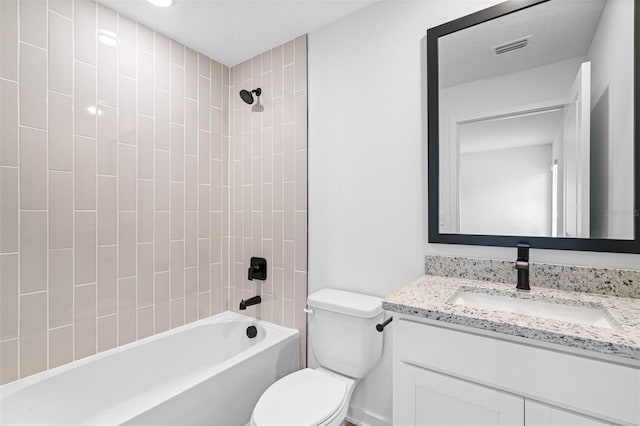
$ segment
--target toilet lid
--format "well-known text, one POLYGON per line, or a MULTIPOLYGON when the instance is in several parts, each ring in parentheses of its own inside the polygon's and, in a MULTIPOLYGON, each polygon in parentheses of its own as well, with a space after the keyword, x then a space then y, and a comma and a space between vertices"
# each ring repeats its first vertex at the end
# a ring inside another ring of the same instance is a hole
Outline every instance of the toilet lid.
POLYGON ((320 424, 331 417, 341 406, 346 394, 347 387, 345 383, 325 373, 308 368, 296 372, 284 377, 269 387, 260 398, 253 411, 253 424, 260 426, 315 426, 320 424))

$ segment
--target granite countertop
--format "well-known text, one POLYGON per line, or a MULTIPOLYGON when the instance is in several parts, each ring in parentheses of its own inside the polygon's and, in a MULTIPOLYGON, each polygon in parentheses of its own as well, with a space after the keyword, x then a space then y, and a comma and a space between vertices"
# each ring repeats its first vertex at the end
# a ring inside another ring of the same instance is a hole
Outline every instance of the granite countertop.
POLYGON ((465 279, 425 275, 384 299, 383 306, 384 310, 460 325, 567 346, 640 361, 640 299, 601 295, 547 288, 533 287, 530 292, 516 291, 514 284, 503 284, 465 279), (476 308, 452 303, 457 294, 462 291, 534 300, 572 306, 604 308, 613 329, 507 312, 476 308))

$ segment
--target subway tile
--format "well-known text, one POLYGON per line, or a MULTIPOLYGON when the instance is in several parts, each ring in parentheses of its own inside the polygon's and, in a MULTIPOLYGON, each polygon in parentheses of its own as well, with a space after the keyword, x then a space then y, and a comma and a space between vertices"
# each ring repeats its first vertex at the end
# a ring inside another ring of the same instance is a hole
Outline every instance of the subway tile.
POLYGON ((198 131, 198 143, 199 147, 198 160, 199 164, 198 169, 199 178, 198 180, 199 184, 210 184, 210 134, 205 131, 198 131))
POLYGON ((118 263, 118 278, 135 277, 136 273, 136 212, 123 212, 119 212, 118 263))
POLYGON ((295 188, 295 210, 307 210, 307 151, 296 151, 295 154, 295 164, 294 162, 295 172, 294 174, 295 178, 294 182, 295 188))
POLYGON ((118 140, 120 144, 136 145, 136 80, 121 76, 118 79, 118 140))
POLYGON ((57 13, 72 20, 73 16, 73 4, 72 0, 48 0, 48 6, 49 10, 57 13))
POLYGON ((97 248, 96 239, 96 212, 75 212, 74 217, 74 277, 74 283, 77 285, 96 282, 96 252, 97 248))
POLYGON ((118 157, 118 176, 119 198, 119 209, 121 210, 136 211, 136 149, 134 146, 123 144, 119 144, 118 157))
POLYGON ((170 224, 169 217, 170 216, 169 212, 155 212, 155 236, 154 240, 155 260, 155 272, 169 271, 170 234, 169 225, 170 224))
POLYGON ((222 161, 216 160, 210 160, 211 174, 211 211, 222 211, 222 183, 221 185, 222 177, 222 161))
POLYGON ((198 232, 199 238, 209 238, 210 234, 210 187, 207 185, 199 185, 198 190, 199 194, 198 196, 199 200, 198 213, 198 232))
POLYGON ((20 377, 24 377, 47 369, 47 332, 46 328, 47 320, 47 292, 40 292, 38 293, 24 295, 20 297, 20 334, 19 353, 20 377))
POLYGON ((307 38, 305 34, 295 39, 294 53, 295 61, 295 91, 306 88, 307 74, 307 38))
POLYGON ((0 80, 0 166, 18 166, 18 92, 16 83, 5 80, 0 80))
POLYGON ((121 16, 119 18, 119 39, 120 43, 118 47, 118 52, 119 74, 132 78, 136 78, 136 57, 137 35, 137 28, 134 22, 121 16))
POLYGON ((30 212, 22 211, 20 214, 20 289, 21 293, 29 293, 46 290, 47 286, 47 212, 30 212))
POLYGON ((197 162, 197 157, 188 155, 185 158, 185 210, 193 212, 197 210, 198 198, 198 186, 197 175, 198 171, 197 162))
POLYGON ((168 91, 156 88, 155 91, 155 149, 169 150, 170 144, 170 108, 169 93, 168 91))
POLYGON ((163 331, 168 330, 170 325, 170 316, 169 295, 170 291, 169 272, 155 273, 154 288, 154 306, 155 332, 157 333, 163 331))
POLYGON ((49 227, 49 248, 53 249, 73 247, 73 174, 68 172, 49 171, 49 209, 48 213, 49 227))
POLYGON ((210 131, 210 81, 204 77, 200 76, 198 85, 199 91, 199 95, 198 102, 199 111, 198 118, 199 130, 210 131))
POLYGON ((198 99, 198 53, 191 49, 187 48, 185 50, 185 97, 196 100, 198 99))
POLYGON ((20 116, 20 124, 41 129, 46 129, 47 119, 47 90, 46 86, 47 76, 46 51, 23 43, 20 44, 20 81, 19 94, 20 116))
POLYGON ((170 41, 171 57, 171 63, 179 66, 184 68, 184 46, 177 42, 173 40, 170 41))
POLYGON ((272 159, 273 148, 272 133, 271 129, 267 129, 263 131, 262 139, 263 141, 263 153, 262 162, 263 160, 262 169, 263 173, 262 182, 265 183, 271 183, 273 180, 273 157, 272 159))
POLYGON ((172 300, 170 304, 171 314, 171 327, 174 328, 180 326, 184 324, 184 298, 180 298, 182 299, 172 300))
POLYGON ((185 269, 185 322, 188 323, 198 320, 198 274, 196 268, 185 269))
POLYGON ((169 152, 157 150, 155 152, 155 211, 168 211, 170 203, 169 202, 170 183, 169 174, 169 159, 170 155, 169 152))
POLYGON ((192 267, 197 266, 198 238, 197 227, 197 212, 185 212, 185 267, 192 267))
POLYGON ((19 269, 19 258, 18 254, 5 254, 0 256, 0 341, 7 340, 18 337, 19 325, 18 321, 19 291, 18 273, 19 269))
POLYGON ((137 306, 141 307, 153 304, 153 281, 154 277, 153 262, 153 243, 137 244, 137 257, 138 261, 137 268, 137 306))
POLYGON ((211 297, 210 293, 203 293, 198 295, 198 319, 202 319, 211 316, 211 297))
POLYGON ((114 245, 110 246, 104 246, 98 247, 97 270, 97 316, 103 316, 117 313, 117 246, 114 245))
POLYGON ((146 52, 153 54, 154 52, 154 31, 147 27, 139 23, 137 24, 138 36, 138 48, 146 52))
POLYGON ((171 181, 184 182, 184 126, 171 123, 171 181))
POLYGON ((197 135, 198 103, 195 101, 189 99, 185 99, 185 154, 193 155, 197 155, 197 135))
POLYGON ((294 123, 284 124, 283 146, 284 152, 284 173, 283 177, 285 182, 290 182, 294 181, 295 177, 294 160, 295 153, 294 140, 294 123))
POLYGON ((153 116, 154 112, 154 60, 153 55, 140 50, 138 52, 138 113, 147 115, 148 116, 153 116))
POLYGON ((0 253, 17 252, 19 245, 19 191, 18 168, 0 167, 0 199, 3 201, 0 204, 0 253))
POLYGON ((48 367, 53 368, 73 361, 73 342, 74 330, 72 324, 64 327, 58 328, 53 330, 49 330, 49 340, 48 367))
POLYGON ((307 267, 307 212, 296 212, 295 215, 295 253, 295 271, 306 271, 307 267))
POLYGON ((293 122, 295 118, 294 112, 294 71, 294 65, 289 65, 284 68, 283 75, 284 82, 283 83, 283 91, 284 99, 283 106, 284 108, 283 113, 283 117, 284 123, 289 123, 293 122))
POLYGON ((74 358, 79 359, 96 353, 97 342, 96 329, 96 284, 91 284, 74 287, 74 358))
POLYGON ((222 78, 222 65, 212 60, 211 67, 212 77, 210 81, 211 82, 210 87, 210 106, 218 108, 222 108, 222 95, 223 91, 222 78))
POLYGON ((222 118, 222 111, 216 108, 211 107, 211 159, 222 159, 222 126, 221 122, 222 118))
POLYGON ((24 210, 46 210, 47 206, 47 153, 46 132, 36 129, 21 127, 20 130, 20 207, 24 210))
POLYGON ((294 61, 294 40, 290 40, 282 45, 283 59, 283 65, 285 66, 293 63, 294 61))
POLYGON ((278 98, 273 101, 273 121, 272 125, 273 129, 273 155, 283 153, 283 131, 284 133, 283 124, 283 98, 278 98))
MULTIPOLYGON (((98 103, 117 107, 117 83, 118 79, 117 56, 117 46, 113 46, 102 43, 98 43, 97 60, 98 103)), ((116 13, 102 5, 98 5, 98 25, 99 31, 104 31, 114 34, 118 34, 117 25, 118 17, 116 13)))
MULTIPOLYGON (((19 376, 18 371, 18 339, 12 339, 14 340, 0 341, 0 384, 4 384, 18 379, 19 376)), ((1 6, 4 2, 0 2, 1 6)))
POLYGON ((46 31, 47 25, 47 1, 20 1, 20 40, 43 49, 47 49, 47 35, 46 31))
POLYGON ((201 53, 198 56, 198 69, 199 75, 203 76, 208 79, 210 78, 211 74, 211 66, 210 62, 211 62, 210 58, 209 58, 201 53))
POLYGON ((184 69, 172 63, 171 68, 171 75, 170 73, 171 83, 170 106, 171 112, 171 122, 180 124, 184 124, 184 69))
POLYGON ((175 240, 184 239, 184 184, 182 183, 171 182, 171 239, 175 240))
POLYGON ((212 212, 211 215, 211 263, 218 263, 227 260, 222 258, 221 246, 222 236, 221 219, 222 215, 218 212, 212 212))
POLYGON ((74 143, 74 188, 75 210, 96 210, 96 186, 97 182, 96 169, 96 139, 76 136, 74 143))
MULTIPOLYGON (((283 67, 283 51, 282 46, 277 46, 271 50, 272 54, 272 99, 282 96, 283 82, 283 75, 282 71, 283 67)), ((275 117, 274 120, 275 123, 275 117)))
POLYGON ((170 270, 171 288, 171 299, 174 299, 184 297, 184 241, 171 241, 171 266, 170 270))
POLYGON ((49 170, 69 171, 73 171, 73 97, 55 92, 49 90, 49 106, 48 110, 49 118, 48 144, 49 148, 48 152, 49 158, 49 170))
POLYGON ((118 345, 120 346, 133 341, 136 339, 136 277, 130 277, 118 280, 118 345))
POLYGON ((148 307, 141 308, 137 310, 137 339, 141 339, 150 336, 154 334, 154 311, 153 306, 146 306, 148 307))
POLYGON ((152 118, 142 116, 138 116, 138 178, 154 179, 154 122, 152 118))
POLYGON ((117 147, 118 149, 117 138, 117 109, 106 105, 98 106, 102 112, 98 117, 97 123, 98 127, 97 138, 97 156, 98 160, 97 165, 98 174, 117 176, 118 156, 117 147))
POLYGON ((75 70, 74 81, 74 134, 89 137, 96 137, 96 118, 98 114, 98 109, 96 103, 96 70, 95 66, 85 64, 76 60, 74 66, 75 70))
POLYGON ((112 176, 98 176, 97 213, 98 241, 98 245, 109 245, 117 243, 117 178, 112 176))
POLYGON ((18 0, 4 0, 0 2, 0 77, 10 80, 17 81, 18 75, 18 0))
POLYGON ((210 290, 210 262, 210 239, 200 239, 198 243, 199 247, 198 252, 198 291, 203 292, 210 290))
POLYGON ((155 83, 156 87, 169 90, 170 73, 170 44, 169 39, 156 32, 155 34, 155 79, 156 77, 155 83))
POLYGON ((99 352, 117 347, 117 331, 118 319, 117 315, 109 315, 111 316, 101 317, 97 319, 97 347, 99 352))
POLYGON ((88 1, 74 1, 74 15, 73 19, 74 25, 74 49, 75 59, 85 63, 95 65, 96 57, 96 24, 97 18, 96 3, 88 1))
POLYGON ((73 79, 73 51, 70 47, 73 43, 73 28, 72 21, 53 13, 49 13, 48 42, 48 66, 49 90, 60 92, 68 95, 72 95, 73 79))
POLYGON ((137 236, 138 242, 153 242, 153 213, 154 211, 153 196, 154 189, 152 180, 146 180, 138 179, 138 193, 137 228, 138 234, 137 236))
POLYGON ((294 238, 294 182, 285 182, 284 187, 284 240, 293 240, 294 238))
POLYGON ((294 133, 295 145, 296 150, 307 150, 307 99, 306 90, 304 90, 295 93, 295 129, 294 133))

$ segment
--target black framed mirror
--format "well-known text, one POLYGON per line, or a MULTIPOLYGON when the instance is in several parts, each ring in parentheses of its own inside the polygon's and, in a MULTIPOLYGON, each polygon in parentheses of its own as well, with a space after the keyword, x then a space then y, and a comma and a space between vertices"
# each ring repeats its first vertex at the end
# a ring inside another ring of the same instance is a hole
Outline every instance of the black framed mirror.
POLYGON ((511 0, 430 29, 427 34, 428 174, 428 221, 429 243, 438 243, 514 247, 518 244, 528 244, 531 248, 640 253, 640 150, 637 100, 640 96, 638 75, 640 0, 511 0))

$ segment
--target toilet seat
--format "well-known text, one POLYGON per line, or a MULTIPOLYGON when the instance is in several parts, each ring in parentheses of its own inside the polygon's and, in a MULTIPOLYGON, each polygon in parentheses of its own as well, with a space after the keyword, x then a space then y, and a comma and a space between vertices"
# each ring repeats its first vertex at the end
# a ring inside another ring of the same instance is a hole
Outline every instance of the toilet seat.
POLYGON ((343 381, 321 370, 307 368, 291 374, 274 383, 263 394, 254 408, 251 424, 257 426, 316 426, 321 425, 332 419, 344 406, 345 398, 351 396, 349 386, 343 381))

